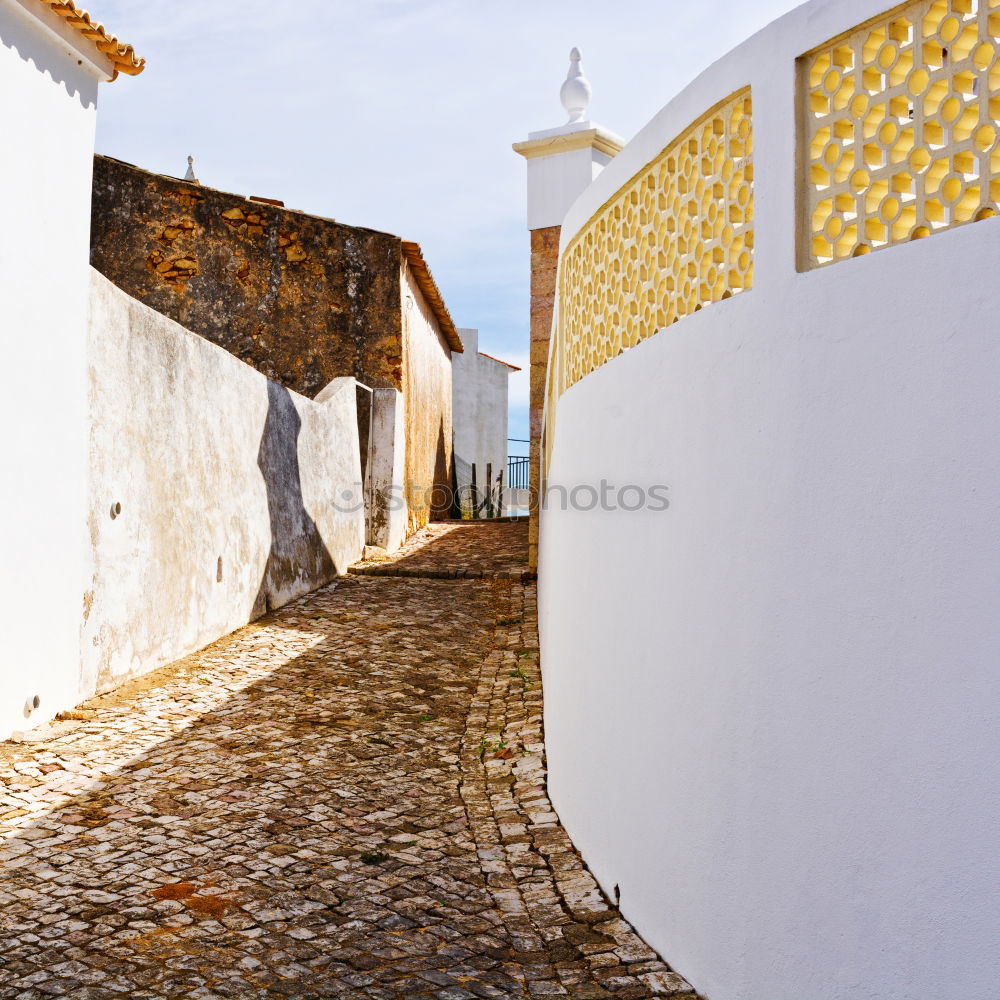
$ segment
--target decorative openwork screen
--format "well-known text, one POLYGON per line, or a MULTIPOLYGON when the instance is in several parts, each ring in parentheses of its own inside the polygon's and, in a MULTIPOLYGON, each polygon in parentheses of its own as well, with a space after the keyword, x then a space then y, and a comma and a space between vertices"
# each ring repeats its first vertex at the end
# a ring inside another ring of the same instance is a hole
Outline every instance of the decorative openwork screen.
POLYGON ((559 384, 553 387, 555 396, 604 363, 686 315, 751 287, 753 271, 753 183, 751 97, 748 89, 735 94, 693 124, 615 194, 580 231, 563 253, 560 265, 560 301, 556 341, 559 384))
POLYGON ((800 58, 800 97, 802 101, 805 214, 800 249, 801 266, 808 269, 995 215, 1000 197, 1000 60, 1000 0, 924 0, 901 7, 800 58))

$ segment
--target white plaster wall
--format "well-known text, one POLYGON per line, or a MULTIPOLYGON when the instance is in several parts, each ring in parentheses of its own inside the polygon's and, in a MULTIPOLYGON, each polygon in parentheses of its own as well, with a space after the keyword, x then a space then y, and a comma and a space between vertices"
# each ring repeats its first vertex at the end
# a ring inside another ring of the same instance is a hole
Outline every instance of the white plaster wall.
POLYGON ((591 147, 529 158, 527 162, 528 189, 527 226, 529 230, 559 225, 578 193, 591 184, 611 160, 610 156, 591 147))
POLYGON ((450 515, 452 419, 452 375, 451 350, 431 307, 424 297, 408 265, 404 263, 401 275, 401 296, 403 304, 403 402, 405 413, 405 473, 408 525, 409 532, 420 530, 429 520, 450 515))
POLYGON ((0 739, 27 725, 22 709, 27 696, 37 694, 42 703, 31 724, 75 703, 79 673, 78 638, 86 576, 85 482, 86 478, 86 328, 91 183, 98 77, 89 64, 80 65, 70 46, 53 39, 15 0, 0 0, 0 184, 4 192, 0 245, 0 342, 7 379, 0 397, 0 419, 4 428, 4 468, 0 485, 0 739))
POLYGON ((993 1000, 1000 977, 996 930, 1000 923, 1000 724, 1000 532, 1000 346, 994 321, 1000 220, 994 219, 800 275, 795 270, 794 58, 878 11, 871 4, 845 0, 801 7, 716 65, 673 102, 612 163, 566 217, 564 244, 609 195, 697 116, 740 86, 754 86, 756 271, 753 291, 702 310, 612 361, 568 390, 558 404, 550 483, 668 484, 671 507, 663 513, 545 511, 541 524, 540 615, 552 800, 609 895, 619 885, 623 912, 709 1000, 911 1000, 942 996, 993 1000))
POLYGON ((403 394, 392 388, 373 389, 372 453, 369 474, 368 522, 367 531, 369 544, 383 548, 390 552, 397 550, 406 539, 407 523, 407 508, 405 490, 405 442, 406 426, 403 394))
POLYGON ((480 498, 487 482, 487 467, 491 467, 494 492, 497 478, 502 472, 505 497, 508 492, 507 486, 508 380, 510 369, 506 364, 480 354, 478 348, 478 329, 460 329, 465 352, 452 354, 452 384, 455 476, 460 497, 465 502, 470 502, 471 466, 475 463, 480 498))
POLYGON ((226 352, 130 297, 93 270, 90 339, 90 485, 87 505, 94 551, 94 575, 87 594, 87 615, 82 629, 83 694, 105 690, 202 647, 265 612, 332 580, 360 557, 364 543, 364 511, 360 499, 360 464, 354 379, 337 379, 312 401, 280 387, 226 352), (121 504, 121 513, 112 519, 112 506, 121 504))

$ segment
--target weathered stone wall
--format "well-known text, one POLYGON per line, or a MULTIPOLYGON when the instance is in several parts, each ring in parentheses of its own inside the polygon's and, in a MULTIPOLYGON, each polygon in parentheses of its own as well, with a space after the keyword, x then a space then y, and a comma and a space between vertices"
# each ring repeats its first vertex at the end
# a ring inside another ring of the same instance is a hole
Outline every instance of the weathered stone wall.
POLYGON ((130 295, 227 350, 284 387, 312 398, 335 377, 352 375, 370 386, 402 388, 402 348, 400 287, 401 243, 397 237, 324 219, 149 172, 100 155, 95 160, 91 264, 130 295))
POLYGON ((265 612, 333 580, 363 553, 365 513, 358 502, 342 502, 343 497, 360 497, 360 465, 354 379, 337 379, 311 401, 270 380, 219 348, 124 294, 94 271, 88 352, 90 379, 89 521, 93 576, 84 599, 81 696, 108 689, 202 647, 265 612))
POLYGON ((402 273, 404 370, 403 391, 406 432, 405 477, 409 527, 411 531, 418 530, 430 520, 449 517, 451 512, 452 428, 452 378, 451 349, 409 266, 404 264, 402 273))

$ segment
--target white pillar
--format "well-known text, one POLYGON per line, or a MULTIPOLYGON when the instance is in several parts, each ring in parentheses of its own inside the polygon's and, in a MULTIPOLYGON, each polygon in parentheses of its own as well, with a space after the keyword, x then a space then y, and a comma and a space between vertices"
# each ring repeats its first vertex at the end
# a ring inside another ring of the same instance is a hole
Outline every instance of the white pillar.
POLYGON ((530 481, 533 497, 530 507, 529 566, 536 569, 539 522, 537 497, 540 486, 540 447, 549 343, 552 321, 561 224, 570 206, 625 144, 619 137, 585 118, 591 95, 591 88, 582 72, 579 52, 575 47, 571 52, 569 73, 560 91, 562 103, 570 117, 566 124, 554 129, 530 133, 527 141, 514 144, 513 150, 526 158, 528 171, 527 224, 531 232, 530 391, 530 481))
POLYGON ((528 160, 527 227, 531 230, 560 226, 571 204, 592 182, 624 145, 624 140, 585 117, 592 92, 589 82, 583 77, 579 49, 571 50, 569 74, 560 91, 561 100, 570 117, 565 124, 556 128, 529 133, 527 141, 515 143, 513 149, 528 160))

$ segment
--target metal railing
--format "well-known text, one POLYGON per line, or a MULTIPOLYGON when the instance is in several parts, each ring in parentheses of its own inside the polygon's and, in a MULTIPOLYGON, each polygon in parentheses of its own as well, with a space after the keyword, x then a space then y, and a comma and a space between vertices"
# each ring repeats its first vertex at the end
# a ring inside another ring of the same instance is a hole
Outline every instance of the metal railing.
MULTIPOLYGON (((507 472, 507 485, 509 490, 527 490, 530 486, 530 457, 521 455, 509 455, 508 459, 507 472)), ((528 439, 520 439, 508 438, 508 445, 513 444, 531 445, 528 439)))
POLYGON ((530 484, 530 461, 529 457, 509 456, 508 461, 507 479, 508 489, 528 489, 530 484))

